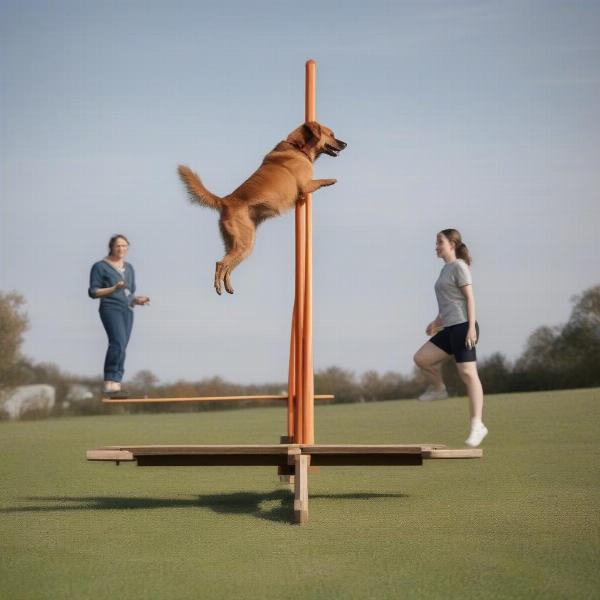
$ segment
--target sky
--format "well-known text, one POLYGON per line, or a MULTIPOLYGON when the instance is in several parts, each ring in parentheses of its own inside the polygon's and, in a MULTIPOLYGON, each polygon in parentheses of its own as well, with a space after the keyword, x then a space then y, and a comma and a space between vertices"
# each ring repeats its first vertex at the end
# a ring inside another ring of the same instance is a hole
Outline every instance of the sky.
POLYGON ((218 376, 241 383, 286 381, 293 291, 294 212, 260 225, 254 253, 233 272, 234 295, 217 296, 212 285, 215 262, 224 254, 215 212, 189 204, 175 169, 187 163, 216 195, 229 194, 258 167, 264 155, 304 120, 304 61, 317 61, 317 118, 349 145, 339 157, 322 156, 315 165, 315 177, 338 179, 337 184, 314 193, 314 369, 335 365, 360 374, 368 370, 412 373, 412 354, 427 340, 423 329, 438 314, 433 287, 442 264, 433 251, 437 231, 451 227, 459 229, 473 256, 473 286, 481 332, 479 357, 501 352, 514 361, 537 326, 565 323, 575 295, 600 282, 597 249, 600 227, 600 1, 583 1, 285 1, 16 1, 0 0, 0 290, 23 293, 30 324, 22 349, 35 362, 53 362, 69 374, 101 375, 106 343, 96 301, 87 296, 90 266, 105 256, 107 241, 113 233, 125 233, 131 242, 128 259, 136 269, 138 293, 150 296, 151 306, 137 308, 124 379, 148 368, 164 382, 218 376))

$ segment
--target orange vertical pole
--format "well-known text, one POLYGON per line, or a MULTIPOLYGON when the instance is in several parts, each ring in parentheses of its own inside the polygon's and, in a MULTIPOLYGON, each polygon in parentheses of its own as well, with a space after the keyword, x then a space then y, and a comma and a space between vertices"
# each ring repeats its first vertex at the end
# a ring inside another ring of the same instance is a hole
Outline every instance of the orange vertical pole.
POLYGON ((295 381, 296 377, 295 366, 295 332, 296 310, 296 304, 295 301, 293 310, 290 339, 290 348, 288 374, 288 386, 287 391, 288 395, 287 406, 287 434, 288 440, 294 439, 295 429, 294 408, 295 404, 294 400, 295 390, 295 381))
POLYGON ((294 425, 294 443, 303 443, 303 386, 304 382, 303 371, 303 342, 304 338, 303 331, 305 286, 305 204, 296 204, 295 237, 295 295, 294 330, 295 350, 294 354, 295 370, 294 425))
MULTIPOLYGON (((314 381, 312 347, 312 194, 308 194, 306 198, 304 216, 305 220, 304 293, 303 341, 302 376, 303 381, 302 420, 302 443, 309 444, 314 444, 314 381)), ((306 63, 305 110, 305 121, 316 121, 316 62, 309 59, 306 63)))

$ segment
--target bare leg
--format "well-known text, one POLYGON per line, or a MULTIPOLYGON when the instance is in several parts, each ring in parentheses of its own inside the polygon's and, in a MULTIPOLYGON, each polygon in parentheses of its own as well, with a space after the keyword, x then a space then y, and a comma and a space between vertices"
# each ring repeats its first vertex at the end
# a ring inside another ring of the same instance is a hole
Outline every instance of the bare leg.
POLYGON ((483 391, 481 382, 478 374, 476 361, 469 362, 457 363, 457 368, 460 376, 467 388, 467 392, 469 399, 471 423, 482 422, 483 400, 483 391))
POLYGON ((435 390, 440 391, 446 389, 441 374, 441 364, 451 356, 434 344, 428 341, 418 350, 414 357, 414 361, 418 367, 422 370, 429 382, 435 390))

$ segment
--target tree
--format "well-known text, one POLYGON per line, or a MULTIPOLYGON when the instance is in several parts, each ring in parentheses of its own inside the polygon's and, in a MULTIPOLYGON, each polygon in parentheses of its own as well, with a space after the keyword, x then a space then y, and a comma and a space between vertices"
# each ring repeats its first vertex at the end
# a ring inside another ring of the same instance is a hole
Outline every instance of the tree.
POLYGON ((28 329, 29 321, 26 313, 22 311, 22 307, 25 303, 24 297, 16 292, 5 293, 0 291, 0 387, 14 385, 17 381, 18 363, 21 357, 20 350, 23 339, 23 333, 28 329))
POLYGON ((564 326, 551 327, 543 326, 534 331, 528 339, 525 351, 515 365, 515 382, 519 389, 551 389, 584 387, 600 385, 600 309, 600 284, 585 291, 580 295, 572 298, 574 305, 568 321, 564 326))
POLYGON ((143 390, 150 390, 155 387, 156 387, 159 382, 159 378, 153 373, 149 370, 139 370, 131 380, 130 387, 143 390))
POLYGON ((335 402, 351 402, 360 400, 360 390, 356 383, 355 374, 351 371, 334 366, 318 372, 314 376, 314 380, 315 392, 319 394, 335 394, 335 402))
POLYGON ((562 330, 556 345, 556 352, 560 355, 563 365, 564 383, 565 387, 600 386, 600 285, 586 290, 579 296, 573 297, 574 305, 569 320, 562 330))
POLYGON ((483 385, 484 393, 504 393, 512 391, 513 382, 512 379, 512 367, 503 354, 497 352, 488 357, 479 364, 478 369, 481 381, 483 385))

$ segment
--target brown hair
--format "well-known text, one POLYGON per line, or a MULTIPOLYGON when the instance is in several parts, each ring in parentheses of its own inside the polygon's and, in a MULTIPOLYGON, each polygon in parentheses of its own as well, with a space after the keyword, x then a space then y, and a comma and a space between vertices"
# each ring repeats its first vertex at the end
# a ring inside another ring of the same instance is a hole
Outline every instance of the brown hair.
POLYGON ((118 239, 122 239, 129 245, 131 244, 130 243, 126 236, 122 234, 114 234, 110 239, 108 245, 109 251, 109 255, 112 254, 114 245, 118 239))
POLYGON ((461 234, 458 230, 451 228, 440 231, 439 233, 443 235, 454 245, 457 258, 464 260, 469 266, 472 262, 472 258, 468 249, 466 245, 463 243, 461 234))

